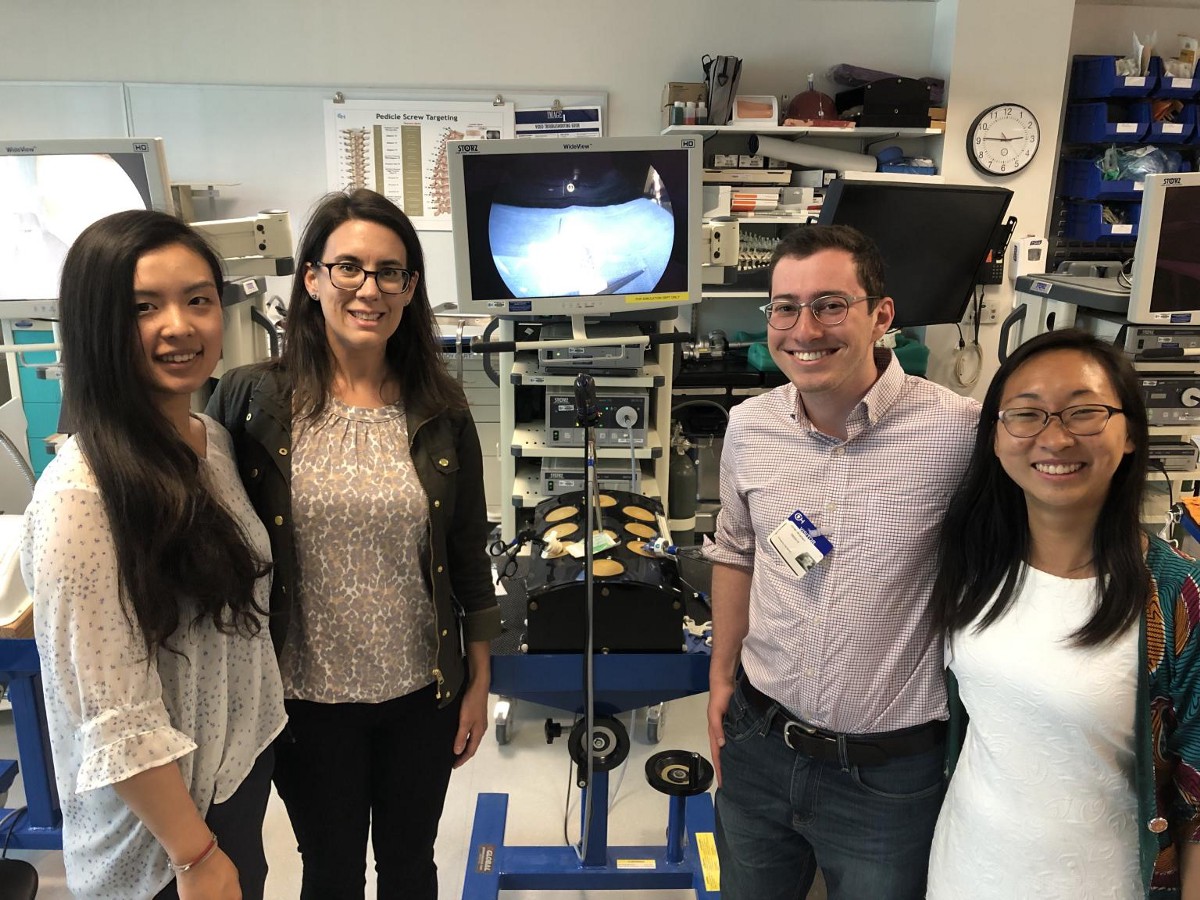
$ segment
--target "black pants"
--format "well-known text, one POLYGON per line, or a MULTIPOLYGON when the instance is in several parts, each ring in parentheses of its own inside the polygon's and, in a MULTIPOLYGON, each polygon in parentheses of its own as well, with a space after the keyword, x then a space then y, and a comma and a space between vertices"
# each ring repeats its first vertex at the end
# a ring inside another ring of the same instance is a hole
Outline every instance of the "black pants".
MULTIPOLYGON (((274 756, 273 748, 269 747, 258 758, 244 781, 226 802, 210 806, 205 821, 218 839, 220 849, 228 856, 238 871, 243 900, 262 900, 268 868, 263 846, 263 822, 269 797, 274 756)), ((156 895, 155 900, 178 900, 176 881, 172 881, 156 895)))
POLYGON ((454 759, 453 742, 458 729, 459 701, 439 710, 433 685, 405 696, 378 704, 362 703, 326 704, 294 700, 286 701, 290 725, 276 745, 275 785, 293 824, 303 864, 301 900, 353 900, 364 896, 368 828, 375 857, 379 900, 434 900, 437 896, 437 872, 433 856, 434 844, 454 759))

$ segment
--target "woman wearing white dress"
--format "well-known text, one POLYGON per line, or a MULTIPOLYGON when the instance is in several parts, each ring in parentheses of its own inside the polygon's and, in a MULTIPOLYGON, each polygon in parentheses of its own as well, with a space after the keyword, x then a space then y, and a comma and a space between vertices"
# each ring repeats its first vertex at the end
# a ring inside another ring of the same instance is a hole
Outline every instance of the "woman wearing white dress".
POLYGON ((1019 347, 996 374, 984 400, 973 460, 944 522, 940 572, 933 594, 934 615, 947 634, 947 659, 962 705, 952 702, 952 742, 956 730, 962 746, 935 832, 927 895, 937 900, 1047 898, 1192 898, 1200 896, 1200 672, 1197 658, 1200 568, 1139 528, 1148 454, 1148 422, 1135 373, 1119 351, 1080 331, 1046 333, 1019 347))
POLYGON ((262 897, 266 871, 261 832, 270 783, 272 741, 285 725, 281 681, 264 617, 270 585, 269 543, 238 478, 228 434, 213 420, 190 413, 191 394, 208 380, 221 355, 221 264, 200 237, 183 223, 162 213, 136 210, 104 218, 81 233, 65 260, 60 297, 67 412, 75 433, 42 475, 27 513, 20 562, 32 597, 53 759, 63 815, 63 844, 68 887, 77 898, 173 898, 219 900, 262 897))

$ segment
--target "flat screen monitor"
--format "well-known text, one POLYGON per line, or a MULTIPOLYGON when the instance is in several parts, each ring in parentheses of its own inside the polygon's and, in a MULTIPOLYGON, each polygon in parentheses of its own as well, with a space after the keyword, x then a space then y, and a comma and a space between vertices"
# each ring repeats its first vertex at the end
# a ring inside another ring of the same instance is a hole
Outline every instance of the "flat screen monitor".
POLYGON ((1145 178, 1131 283, 1130 301, 1127 316, 1130 322, 1144 324, 1200 325, 1200 173, 1151 174, 1145 178))
POLYGON ((88 225, 109 214, 132 209, 173 210, 162 140, 154 137, 39 141, 3 140, 0 144, 0 301, 56 300, 62 265, 68 248, 88 225))
POLYGON ((885 261, 885 292, 895 300, 894 328, 959 323, 975 287, 978 273, 1007 209, 1012 192, 998 187, 837 180, 828 188, 818 223, 854 226, 875 240, 885 261))
POLYGON ((449 172, 456 275, 461 312, 498 316, 600 315, 644 311, 699 302, 700 286, 702 140, 696 135, 637 138, 523 139, 449 143, 449 172))

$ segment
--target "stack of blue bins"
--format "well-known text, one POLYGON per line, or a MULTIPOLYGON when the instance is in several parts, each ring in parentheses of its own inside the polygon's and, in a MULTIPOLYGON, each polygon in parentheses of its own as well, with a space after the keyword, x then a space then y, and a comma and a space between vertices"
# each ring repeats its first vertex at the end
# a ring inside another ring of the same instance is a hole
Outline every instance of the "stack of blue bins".
POLYGON ((1200 89, 1200 80, 1166 77, 1161 59, 1153 58, 1147 75, 1125 76, 1117 75, 1117 55, 1082 55, 1073 60, 1064 133, 1064 157, 1059 175, 1059 195, 1065 199, 1064 237, 1069 240, 1088 242, 1135 242, 1137 235, 1142 183, 1132 180, 1106 181, 1094 162, 1112 145, 1158 145, 1190 143, 1197 140, 1197 107, 1192 103, 1200 89), (1154 121, 1154 101, 1168 99, 1182 101, 1183 107, 1168 120, 1154 121), (1106 208, 1121 220, 1116 222, 1104 214, 1106 208))

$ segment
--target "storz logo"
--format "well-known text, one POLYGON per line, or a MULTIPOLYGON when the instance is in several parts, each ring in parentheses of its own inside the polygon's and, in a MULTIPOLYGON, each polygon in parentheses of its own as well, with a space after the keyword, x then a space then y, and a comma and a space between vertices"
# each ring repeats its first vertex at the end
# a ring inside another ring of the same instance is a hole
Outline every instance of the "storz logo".
POLYGON ((685 149, 690 149, 695 147, 696 143, 694 139, 682 139, 681 142, 681 147, 685 149))
POLYGON ((148 152, 150 148, 147 143, 135 143, 133 146, 133 150, 136 152, 148 152))
POLYGON ((460 144, 457 149, 459 154, 478 152, 478 144, 460 144))
POLYGON ((1182 184, 1182 178, 1164 178, 1162 182, 1164 186, 1178 185, 1182 184))

